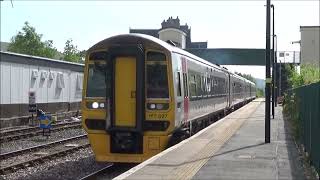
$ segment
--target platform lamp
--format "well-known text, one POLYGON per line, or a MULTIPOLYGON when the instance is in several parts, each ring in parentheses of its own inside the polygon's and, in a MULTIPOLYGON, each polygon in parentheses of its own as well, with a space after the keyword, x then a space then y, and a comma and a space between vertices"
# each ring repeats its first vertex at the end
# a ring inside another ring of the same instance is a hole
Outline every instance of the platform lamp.
POLYGON ((274 44, 275 40, 275 34, 274 29, 275 31, 274 24, 275 24, 274 17, 274 13, 275 9, 273 4, 271 4, 272 12, 272 42, 271 59, 272 75, 272 95, 271 93, 272 99, 272 116, 274 120, 274 115, 275 99, 275 58, 274 53, 275 51, 274 52, 275 47, 274 49, 275 42, 274 44))
POLYGON ((271 64, 270 53, 270 8, 271 0, 266 0, 266 45, 265 56, 266 70, 266 74, 265 93, 265 143, 270 143, 270 88, 272 81, 272 80, 270 76, 270 62, 271 64))
POLYGON ((274 50, 275 48, 274 57, 274 69, 275 75, 274 73, 275 81, 275 100, 274 98, 275 102, 275 107, 277 107, 278 90, 279 86, 279 79, 277 71, 278 71, 278 67, 277 52, 277 35, 275 34, 274 33, 273 38, 275 43, 274 50))

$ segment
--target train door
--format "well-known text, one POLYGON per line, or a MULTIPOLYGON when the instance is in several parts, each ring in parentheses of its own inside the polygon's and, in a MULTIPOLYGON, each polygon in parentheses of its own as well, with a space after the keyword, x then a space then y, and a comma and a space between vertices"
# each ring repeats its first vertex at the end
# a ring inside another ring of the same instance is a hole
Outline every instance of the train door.
POLYGON ((230 80, 230 84, 229 82, 230 85, 230 89, 229 87, 230 91, 230 106, 231 108, 234 104, 235 99, 234 101, 235 97, 235 91, 234 87, 235 89, 235 84, 233 76, 230 74, 229 76, 230 80))
POLYGON ((227 92, 227 107, 229 108, 231 105, 231 101, 230 103, 231 99, 231 95, 230 90, 231 92, 230 86, 231 82, 230 81, 230 75, 231 74, 227 73, 227 79, 226 77, 227 81, 227 86, 226 84, 227 92))
POLYGON ((119 57, 115 58, 115 126, 135 127, 136 123, 136 96, 135 98, 136 90, 136 58, 131 56, 127 57, 119 57))
POLYGON ((187 62, 186 58, 182 57, 181 60, 182 65, 182 69, 183 91, 183 97, 184 95, 183 104, 183 111, 184 117, 183 115, 183 120, 185 123, 187 122, 189 117, 188 118, 189 112, 189 96, 188 85, 188 81, 187 76, 188 78, 187 71, 187 62))
POLYGON ((113 80, 112 87, 113 87, 111 103, 110 102, 111 110, 111 122, 110 126, 107 130, 110 135, 110 153, 128 153, 139 154, 143 152, 143 131, 142 126, 144 122, 145 101, 144 96, 144 51, 141 45, 132 45, 130 46, 117 46, 109 48, 109 55, 108 59, 113 63, 113 80))

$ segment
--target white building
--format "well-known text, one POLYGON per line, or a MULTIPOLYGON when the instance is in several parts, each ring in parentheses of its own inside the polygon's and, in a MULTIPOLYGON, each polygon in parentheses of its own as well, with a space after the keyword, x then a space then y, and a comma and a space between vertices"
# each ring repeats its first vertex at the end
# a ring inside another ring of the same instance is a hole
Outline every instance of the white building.
POLYGON ((319 45, 320 37, 320 26, 301 26, 300 28, 301 36, 301 40, 300 44, 301 48, 301 64, 310 64, 315 65, 319 67, 320 65, 320 49, 319 45))
POLYGON ((36 103, 39 108, 50 113, 75 111, 79 110, 82 97, 82 86, 84 65, 80 64, 57 60, 8 52, 0 52, 1 57, 0 64, 0 121, 6 120, 17 119, 29 115, 28 109, 29 105, 29 93, 34 91, 36 98, 36 103))

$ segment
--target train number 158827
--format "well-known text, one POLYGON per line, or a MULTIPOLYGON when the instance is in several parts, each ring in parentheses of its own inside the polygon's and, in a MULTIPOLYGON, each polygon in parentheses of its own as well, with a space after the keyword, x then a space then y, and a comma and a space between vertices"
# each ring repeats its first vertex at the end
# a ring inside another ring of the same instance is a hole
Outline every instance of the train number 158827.
POLYGON ((148 115, 147 113, 147 118, 150 119, 167 119, 168 115, 163 113, 158 113, 160 114, 156 113, 158 114, 154 113, 149 113, 148 115))

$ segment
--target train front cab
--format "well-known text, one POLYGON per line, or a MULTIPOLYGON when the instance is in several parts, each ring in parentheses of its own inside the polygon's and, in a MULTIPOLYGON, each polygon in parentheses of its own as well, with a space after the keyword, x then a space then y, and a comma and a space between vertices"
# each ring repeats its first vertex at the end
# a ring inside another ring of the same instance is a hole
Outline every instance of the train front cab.
POLYGON ((168 141, 168 134, 174 129, 174 107, 173 98, 170 98, 173 93, 171 70, 170 53, 160 49, 151 49, 146 45, 126 46, 105 46, 105 49, 91 50, 86 60, 84 88, 84 97, 82 102, 83 122, 83 127, 87 132, 91 146, 97 161, 106 162, 141 162, 164 150, 168 141))

